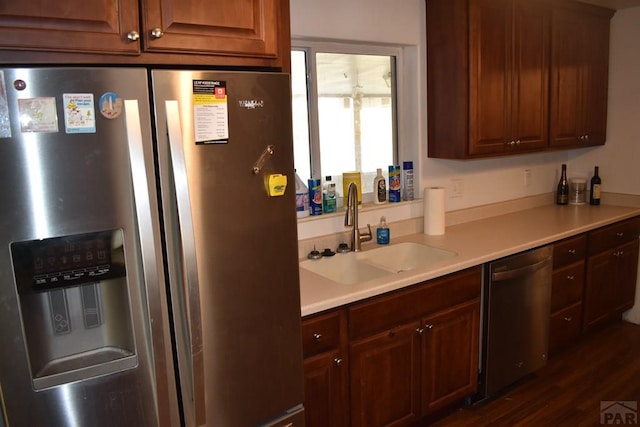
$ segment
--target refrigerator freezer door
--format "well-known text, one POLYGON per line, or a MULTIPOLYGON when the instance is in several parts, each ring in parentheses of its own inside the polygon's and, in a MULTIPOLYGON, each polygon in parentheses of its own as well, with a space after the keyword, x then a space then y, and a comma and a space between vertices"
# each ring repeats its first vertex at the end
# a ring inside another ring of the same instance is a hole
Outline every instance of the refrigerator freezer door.
POLYGON ((183 402, 187 425, 223 425, 246 426, 269 424, 303 403, 303 392, 297 245, 294 189, 291 185, 282 196, 270 197, 267 184, 270 175, 285 174, 291 184, 294 180, 289 77, 283 74, 263 73, 153 70, 152 78, 165 236, 177 339, 183 402), (269 144, 274 153, 259 161, 269 144), (186 195, 191 212, 180 208, 186 195), (257 162, 261 165, 257 174, 253 170, 257 162))
POLYGON ((88 426, 136 426, 179 425, 162 264, 151 131, 147 72, 141 69, 72 68, 0 69, 0 122, 7 125, 0 138, 0 183, 0 286, 0 394, 7 425, 88 426), (15 266, 22 263, 26 271, 41 271, 18 283, 15 266), (15 258, 19 247, 35 248, 20 260, 15 258), (102 280, 117 265, 120 270, 118 277, 102 280), (84 351, 74 355, 74 347, 84 351), (138 213, 145 219, 139 224, 138 213), (129 98, 134 104, 124 105, 129 98))

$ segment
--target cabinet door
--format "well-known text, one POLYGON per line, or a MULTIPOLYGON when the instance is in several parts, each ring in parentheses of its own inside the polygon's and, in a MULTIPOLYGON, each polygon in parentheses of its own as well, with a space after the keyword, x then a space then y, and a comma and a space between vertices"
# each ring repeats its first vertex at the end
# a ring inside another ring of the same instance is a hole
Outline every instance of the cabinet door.
POLYGON ((548 143, 548 120, 549 100, 548 96, 549 38, 550 13, 547 4, 525 0, 516 0, 514 4, 513 37, 513 70, 512 74, 511 140, 515 145, 509 145, 510 149, 520 150, 537 149, 545 149, 548 143))
POLYGON ((550 146, 565 146, 577 144, 582 133, 582 122, 581 107, 583 100, 581 73, 582 56, 584 39, 581 18, 570 11, 562 9, 555 9, 552 13, 551 62, 550 146))
POLYGON ((420 342, 419 323, 418 321, 353 342, 350 347, 351 405, 351 426, 356 427, 401 426, 410 425, 420 418, 420 342))
POLYGON ((469 118, 470 128, 469 155, 499 153, 505 151, 507 142, 511 140, 511 88, 512 34, 510 1, 504 0, 471 0, 470 21, 470 114, 469 118))
POLYGON ((558 8, 554 10, 552 20, 551 55, 551 100, 550 145, 560 147, 577 147, 604 144, 606 136, 609 50, 609 22, 612 15, 606 9, 592 10, 582 10, 579 6, 571 9, 558 8))
POLYGON ((633 307, 635 299, 636 285, 638 267, 639 247, 640 241, 637 239, 621 246, 614 251, 614 256, 616 259, 616 280, 617 278, 614 306, 615 313, 619 314, 633 307))
POLYGON ((423 363, 423 414, 427 414, 474 393, 477 387, 479 343, 479 301, 475 301, 444 313, 423 320, 424 331, 423 350, 422 355, 423 363))
POLYGON ((606 139, 608 87, 609 43, 609 35, 610 29, 609 19, 596 16, 594 17, 589 16, 585 21, 585 39, 584 46, 588 47, 585 52, 585 66, 583 70, 583 90, 586 102, 583 102, 583 139, 579 145, 593 145, 604 144, 606 139))
POLYGON ((548 89, 549 13, 546 4, 519 0, 476 0, 471 3, 471 33, 470 141, 469 154, 496 154, 546 148, 548 139, 548 89))
POLYGON ((305 360, 304 365, 305 387, 305 426, 310 427, 321 427, 334 426, 339 427, 348 425, 348 398, 347 394, 348 380, 348 367, 338 351, 331 351, 305 360))
POLYGON ((127 54, 138 54, 140 49, 139 42, 132 34, 138 30, 138 0, 71 0, 57 1, 23 0, 21 1, 3 1, 0 5, 0 30, 2 34, 0 49, 31 50, 69 52, 127 54), (131 32, 132 39, 127 38, 131 32))
POLYGON ((585 289, 584 312, 584 329, 588 330, 595 326, 604 322, 609 318, 615 305, 616 293, 615 289, 617 285, 615 277, 616 258, 613 254, 616 250, 608 250, 599 254, 588 257, 585 289))
POLYGON ((228 55, 274 58, 278 55, 278 45, 281 28, 279 24, 283 5, 282 0, 207 0, 142 0, 142 13, 144 49, 151 52, 167 52, 216 53, 228 55))

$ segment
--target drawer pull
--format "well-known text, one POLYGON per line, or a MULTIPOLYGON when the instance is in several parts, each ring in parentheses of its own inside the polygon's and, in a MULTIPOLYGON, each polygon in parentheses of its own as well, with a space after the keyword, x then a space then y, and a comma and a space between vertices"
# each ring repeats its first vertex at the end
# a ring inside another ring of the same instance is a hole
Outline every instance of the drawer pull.
POLYGON ((575 255, 576 253, 576 249, 570 249, 569 248, 568 253, 575 255))
POLYGON ((322 334, 318 333, 314 333, 313 335, 313 339, 317 342, 320 342, 322 339, 322 334))
POLYGON ((337 366, 341 366, 343 362, 343 359, 339 357, 336 357, 334 360, 334 364, 337 366))
POLYGON ((572 321, 572 317, 568 316, 566 317, 564 317, 564 319, 566 322, 570 322, 572 321))
POLYGON ((568 275, 566 276, 567 280, 573 280, 576 278, 572 275, 568 275))

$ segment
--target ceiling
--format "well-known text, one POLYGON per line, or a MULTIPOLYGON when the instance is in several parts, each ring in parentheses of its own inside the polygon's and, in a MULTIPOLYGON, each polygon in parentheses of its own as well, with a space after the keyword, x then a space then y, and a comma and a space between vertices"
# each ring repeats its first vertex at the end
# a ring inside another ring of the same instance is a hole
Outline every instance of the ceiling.
POLYGON ((622 9, 634 7, 640 7, 640 0, 579 0, 582 2, 610 8, 611 9, 622 9))

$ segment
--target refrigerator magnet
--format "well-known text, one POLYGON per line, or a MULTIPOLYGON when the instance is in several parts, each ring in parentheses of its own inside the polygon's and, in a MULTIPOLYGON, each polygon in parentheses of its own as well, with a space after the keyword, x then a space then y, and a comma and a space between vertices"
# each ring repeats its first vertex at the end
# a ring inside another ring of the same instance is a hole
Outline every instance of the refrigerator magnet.
POLYGON ((112 92, 106 92, 100 97, 99 101, 99 105, 100 111, 103 116, 108 119, 114 119, 120 116, 122 112, 123 108, 123 100, 116 93, 112 92))
POLYGON ((65 131, 67 134, 90 133, 95 133, 96 131, 94 100, 93 94, 89 93, 83 94, 63 94, 63 100, 65 124, 65 131))
POLYGON ((20 128, 23 133, 37 132, 41 133, 52 132, 58 132, 58 121, 55 97, 37 97, 33 98, 18 99, 18 108, 20 119, 20 128))

